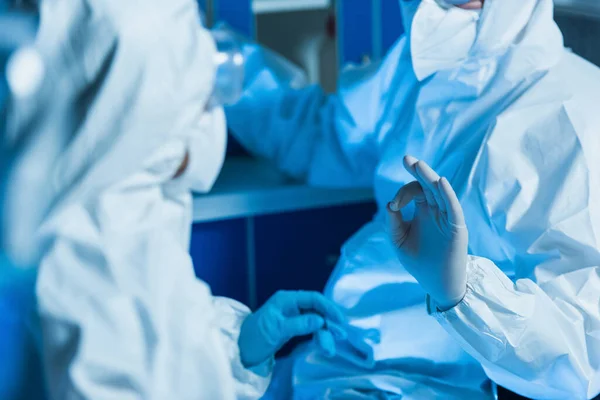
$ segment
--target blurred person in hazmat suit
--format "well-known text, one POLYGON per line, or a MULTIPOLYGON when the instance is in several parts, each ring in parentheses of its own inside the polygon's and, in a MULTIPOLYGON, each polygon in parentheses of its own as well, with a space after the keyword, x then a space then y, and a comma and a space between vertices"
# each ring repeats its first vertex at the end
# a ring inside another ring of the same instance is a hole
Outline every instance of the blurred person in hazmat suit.
POLYGON ((44 73, 43 85, 34 94, 3 109, 7 116, 2 132, 2 247, 9 261, 0 273, 6 287, 17 284, 14 278, 27 274, 26 286, 35 287, 48 396, 53 399, 255 399, 261 397, 269 383, 275 352, 292 337, 316 332, 328 322, 344 322, 338 307, 317 292, 280 292, 254 313, 233 300, 213 297, 207 284, 196 279, 188 251, 191 222, 191 191, 208 192, 217 176, 225 155, 226 135, 223 111, 215 100, 218 51, 215 38, 202 26, 195 0, 137 1, 46 0, 40 3, 39 26, 30 51, 44 73))
POLYGON ((339 344, 336 357, 327 358, 312 344, 299 349, 290 362, 294 398, 492 399, 490 380, 519 394, 536 399, 590 399, 600 393, 600 167, 597 160, 600 153, 600 69, 565 49, 561 33, 554 21, 552 0, 486 0, 457 7, 437 0, 399 0, 406 32, 379 65, 343 72, 336 95, 327 96, 317 85, 293 90, 268 64, 253 63, 242 100, 226 109, 228 125, 240 142, 254 153, 273 161, 280 169, 315 186, 373 188, 380 212, 342 247, 342 255, 326 287, 325 294, 345 309, 353 327, 362 332, 377 330, 380 334, 366 338, 368 347, 339 344), (427 307, 425 289, 400 261, 386 226, 386 207, 399 188, 415 179, 402 163, 406 153, 424 161, 452 184, 463 207, 469 234, 469 258, 464 268, 466 279, 464 299, 447 311, 427 307))

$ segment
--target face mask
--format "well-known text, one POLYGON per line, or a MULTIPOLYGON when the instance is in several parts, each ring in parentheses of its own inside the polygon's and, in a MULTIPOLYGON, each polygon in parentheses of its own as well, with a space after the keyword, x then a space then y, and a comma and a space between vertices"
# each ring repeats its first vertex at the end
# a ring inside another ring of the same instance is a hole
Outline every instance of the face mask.
POLYGON ((412 22, 409 36, 414 70, 418 79, 423 80, 440 70, 455 68, 466 59, 476 39, 480 11, 464 10, 453 6, 447 7, 440 6, 435 0, 411 1, 412 3, 420 3, 414 10, 414 5, 407 11, 412 13, 412 22))
POLYGON ((216 107, 204 113, 198 124, 198 129, 190 135, 187 146, 189 159, 187 167, 181 179, 192 191, 200 193, 206 193, 210 191, 219 174, 225 158, 227 138, 225 115, 222 108, 216 107))

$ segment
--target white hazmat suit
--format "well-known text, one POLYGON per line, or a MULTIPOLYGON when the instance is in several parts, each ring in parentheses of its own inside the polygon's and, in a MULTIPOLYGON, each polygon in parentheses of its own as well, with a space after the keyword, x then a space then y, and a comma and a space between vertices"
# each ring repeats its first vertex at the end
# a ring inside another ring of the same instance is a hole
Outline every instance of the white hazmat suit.
POLYGON ((401 1, 410 32, 396 43, 380 66, 344 72, 337 96, 325 96, 317 86, 293 91, 270 73, 269 65, 252 73, 244 99, 227 110, 228 124, 241 142, 256 153, 272 160, 284 171, 318 186, 374 187, 381 213, 344 244, 341 257, 324 293, 345 308, 355 327, 380 329, 380 338, 371 345, 373 363, 361 363, 343 351, 334 360, 318 355, 311 346, 296 353, 293 369, 294 397, 299 399, 326 398, 380 398, 385 395, 405 399, 471 399, 491 397, 488 378, 518 394, 539 399, 589 399, 600 393, 600 163, 596 160, 600 151, 600 70, 564 48, 561 33, 554 22, 552 0, 487 0, 481 12, 440 7, 434 0, 401 1), (414 155, 448 178, 461 200, 470 234, 467 293, 462 302, 448 312, 428 314, 424 292, 398 261, 385 228, 385 207, 402 185, 413 180, 401 165, 404 154, 414 155))
POLYGON ((240 360, 237 342, 241 323, 250 310, 234 301, 212 297, 209 287, 195 278, 188 247, 191 213, 190 187, 203 191, 211 189, 225 154, 226 134, 222 108, 209 112, 204 108, 212 92, 214 43, 201 24, 195 0, 143 1, 48 0, 41 3, 41 24, 37 44, 55 78, 55 92, 72 116, 63 128, 68 139, 61 156, 48 172, 54 198, 51 209, 40 230, 44 254, 39 267, 37 293, 43 336, 49 395, 56 399, 240 399, 260 397, 269 385, 271 363, 257 372, 245 369, 240 360), (172 179, 190 149, 190 164, 182 178, 172 179))

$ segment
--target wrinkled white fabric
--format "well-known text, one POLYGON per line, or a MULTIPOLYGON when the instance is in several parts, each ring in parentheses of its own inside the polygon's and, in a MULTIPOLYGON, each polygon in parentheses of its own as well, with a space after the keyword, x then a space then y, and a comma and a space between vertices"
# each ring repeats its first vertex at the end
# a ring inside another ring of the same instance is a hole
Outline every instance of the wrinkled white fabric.
POLYGON ((193 192, 204 193, 209 192, 216 180, 222 167, 225 157, 227 140, 226 125, 224 113, 222 108, 215 108, 203 114, 198 123, 198 132, 190 137, 187 145, 189 161, 186 169, 182 178, 193 192))
POLYGON ((352 237, 343 247, 341 259, 328 283, 325 293, 346 308, 353 325, 381 330, 381 343, 373 345, 375 368, 357 368, 343 358, 326 359, 310 348, 297 353, 293 373, 295 398, 360 398, 401 395, 403 399, 462 399, 491 398, 487 376, 516 393, 543 399, 588 399, 600 393, 600 310, 598 306, 600 259, 600 165, 595 161, 600 151, 600 112, 600 70, 564 49, 561 35, 553 20, 551 0, 488 0, 476 18, 464 19, 467 14, 430 7, 433 0, 424 0, 425 8, 416 10, 412 28, 422 36, 417 42, 411 35, 413 56, 406 36, 400 39, 378 68, 345 73, 337 95, 327 97, 316 87, 294 92, 281 83, 268 82, 271 92, 262 92, 260 80, 252 81, 242 102, 227 110, 228 123, 241 142, 259 154, 274 160, 282 169, 313 184, 338 187, 373 186, 381 211, 399 188, 414 179, 402 168, 402 157, 407 153, 425 161, 450 180, 462 203, 470 234, 470 252, 483 258, 473 258, 469 267, 469 290, 463 302, 449 312, 436 315, 441 324, 427 315, 422 289, 397 261, 381 214, 352 237), (419 24, 434 20, 449 31, 435 31, 419 24), (443 49, 442 58, 427 47, 443 49))
POLYGON ((468 11, 456 7, 442 8, 433 0, 421 0, 413 18, 410 33, 411 57, 414 71, 418 79, 422 80, 441 69, 450 69, 458 66, 466 60, 477 36, 477 23, 479 19, 479 11, 468 11), (448 37, 452 37, 452 44, 448 45, 448 37))
POLYGON ((213 298, 208 285, 196 279, 188 250, 191 225, 191 184, 209 190, 222 163, 225 140, 222 112, 205 115, 205 107, 212 89, 214 45, 208 33, 200 26, 196 2, 190 0, 138 1, 49 0, 42 3, 39 45, 49 62, 64 78, 57 83, 57 93, 70 100, 70 121, 65 126, 69 145, 49 172, 53 188, 54 204, 39 233, 45 248, 36 282, 50 395, 54 399, 259 399, 269 383, 269 370, 261 377, 241 365, 237 343, 241 323, 250 310, 231 300, 213 298), (191 168, 196 174, 191 181, 185 176, 172 180, 191 146, 200 142, 214 153, 200 160, 197 152, 190 150, 191 168))

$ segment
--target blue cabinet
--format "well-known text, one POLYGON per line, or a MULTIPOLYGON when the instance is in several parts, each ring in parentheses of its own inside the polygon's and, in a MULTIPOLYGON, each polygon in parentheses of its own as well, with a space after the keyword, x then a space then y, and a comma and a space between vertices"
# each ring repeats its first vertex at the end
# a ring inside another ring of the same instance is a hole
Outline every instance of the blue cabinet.
POLYGON ((338 37, 339 57, 340 67, 350 62, 358 64, 362 63, 364 57, 373 58, 373 2, 362 0, 337 0, 338 37))
POLYGON ((392 46, 402 34, 405 31, 402 23, 399 0, 381 0, 381 16, 380 20, 381 38, 381 45, 382 55, 385 55, 392 46))
POLYGON ((365 56, 372 60, 379 60, 385 55, 404 31, 402 23, 399 0, 373 0, 369 1, 359 0, 337 0, 338 37, 339 59, 341 68, 347 63, 363 63, 365 56))
POLYGON ((255 222, 256 282, 257 299, 259 306, 278 290, 311 290, 322 291, 339 256, 341 245, 364 224, 372 219, 376 209, 374 204, 369 203, 306 211, 257 218, 255 222))
POLYGON ((209 284, 214 295, 232 298, 249 305, 248 254, 246 230, 247 226, 247 220, 237 219, 211 223, 197 224, 193 226, 190 250, 191 257, 194 263, 194 268, 197 276, 209 284))
POLYGON ((252 12, 252 0, 213 0, 214 14, 214 21, 225 21, 237 31, 246 35, 249 37, 254 37, 254 16, 252 12))
POLYGON ((363 225, 371 220, 376 211, 375 203, 367 203, 257 217, 198 224, 193 226, 190 251, 197 277, 208 283, 214 295, 230 297, 255 308, 261 305, 278 290, 307 290, 322 291, 336 263, 342 244, 363 225))

